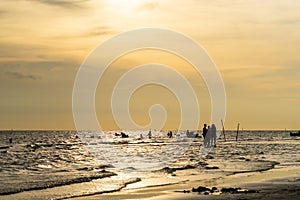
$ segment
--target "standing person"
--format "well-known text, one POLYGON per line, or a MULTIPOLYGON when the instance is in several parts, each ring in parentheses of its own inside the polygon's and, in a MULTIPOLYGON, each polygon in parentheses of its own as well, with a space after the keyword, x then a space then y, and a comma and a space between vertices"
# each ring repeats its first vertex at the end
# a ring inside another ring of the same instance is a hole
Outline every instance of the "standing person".
POLYGON ((204 124, 203 131, 203 133, 202 133, 204 140, 207 134, 208 129, 207 128, 207 124, 204 124))
POLYGON ((216 133, 216 128, 215 124, 212 124, 211 127, 211 132, 210 130, 211 134, 211 146, 216 147, 217 134, 216 133))
POLYGON ((152 138, 151 129, 148 134, 148 138, 151 139, 152 138))
POLYGON ((168 133, 168 137, 171 138, 173 137, 172 131, 169 131, 168 133))
POLYGON ((207 130, 204 140, 204 147, 210 147, 211 139, 211 129, 209 125, 207 128, 207 130))

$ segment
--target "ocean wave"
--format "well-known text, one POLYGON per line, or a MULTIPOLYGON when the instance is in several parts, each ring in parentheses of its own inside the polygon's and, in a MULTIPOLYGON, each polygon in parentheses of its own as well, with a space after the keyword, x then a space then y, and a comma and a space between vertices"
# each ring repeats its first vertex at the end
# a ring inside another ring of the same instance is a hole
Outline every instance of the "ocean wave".
MULTIPOLYGON (((6 195, 27 191, 34 190, 38 190, 56 187, 65 185, 69 185, 77 183, 88 182, 97 179, 101 179, 117 175, 116 173, 110 172, 104 170, 100 170, 102 171, 84 176, 79 177, 75 177, 68 179, 67 178, 69 177, 65 176, 60 178, 55 177, 55 179, 53 176, 53 180, 49 179, 50 177, 41 176, 39 180, 37 176, 35 181, 30 183, 24 182, 26 184, 20 184, 16 185, 12 184, 11 187, 7 186, 8 185, 2 187, 0 183, 0 195, 6 195), (43 177, 48 179, 49 180, 45 179, 44 181, 43 177)), ((5 184, 4 181, 3 184, 5 184)))
MULTIPOLYGON (((68 185, 64 185, 51 188, 40 189, 27 191, 21 193, 17 193, 3 196, 5 199, 16 200, 20 199, 25 200, 57 200, 77 197, 81 197, 94 195, 99 194, 110 193, 119 191, 126 187, 130 184, 136 183, 141 181, 141 178, 135 178, 121 179, 117 175, 109 178, 98 179, 88 182, 76 183, 68 185)), ((0 198, 1 200, 1 195, 0 198)))

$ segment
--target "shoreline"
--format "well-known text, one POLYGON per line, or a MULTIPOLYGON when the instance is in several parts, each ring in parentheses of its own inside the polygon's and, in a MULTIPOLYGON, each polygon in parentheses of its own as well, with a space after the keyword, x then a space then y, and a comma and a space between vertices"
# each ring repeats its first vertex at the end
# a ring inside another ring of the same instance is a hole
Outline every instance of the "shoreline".
MULTIPOLYGON (((97 140, 91 145, 101 145, 101 163, 97 161, 74 132, 33 132, 29 134, 21 133, 16 134, 13 144, 6 148, 10 134, 2 134, 4 148, 1 152, 4 158, 2 191, 11 189, 26 188, 34 188, 33 190, 21 192, 9 195, 1 195, 0 199, 80 199, 178 199, 219 198, 223 199, 228 196, 234 198, 238 196, 251 196, 265 195, 265 191, 280 195, 289 189, 288 184, 295 184, 291 188, 299 186, 296 177, 300 177, 299 139, 290 138, 288 134, 254 132, 250 134, 240 134, 241 141, 234 141, 236 133, 227 133, 228 141, 219 141, 218 145, 209 151, 209 155, 203 157, 201 146, 203 140, 195 139, 186 149, 182 149, 182 155, 176 155, 176 161, 168 162, 169 157, 175 155, 173 151, 181 147, 176 145, 181 143, 172 144, 170 140, 165 138, 165 133, 159 132, 156 139, 151 142, 144 142, 136 138, 141 132, 132 132, 132 138, 128 143, 108 132, 110 143, 102 143, 97 140), (90 179, 90 175, 98 174, 106 168, 117 175, 109 178, 95 179, 90 179), (149 153, 166 146, 170 149, 156 157, 149 153), (73 184, 60 185, 66 181, 70 181, 79 176, 85 178, 73 184), (39 190, 35 190, 36 186, 43 185, 50 186, 39 190), (149 167, 147 161, 151 165, 152 161, 157 162, 157 167, 149 167), (257 191, 262 191, 257 194, 240 194, 250 192, 257 191), (144 165, 139 164, 139 159, 145 159, 144 165), (128 153, 120 156, 119 149, 128 153), (118 148, 118 151, 114 151, 110 148, 118 148), (53 187, 52 183, 56 184, 60 187, 53 187), (6 180, 11 184, 5 184, 6 180), (273 182, 279 183, 275 186, 273 182), (261 190, 263 188, 269 188, 266 190, 261 190), (103 165, 108 167, 99 167, 103 165)), ((181 135, 179 142, 185 142, 185 135, 181 135)), ((93 133, 87 137, 95 141, 93 133)))
POLYGON ((158 200, 160 199, 165 200, 171 199, 172 200, 187 199, 191 200, 196 199, 240 199, 292 199, 296 199, 300 194, 300 167, 296 166, 288 167, 280 168, 276 167, 267 171, 259 172, 253 172, 229 175, 218 179, 189 181, 177 184, 155 186, 129 189, 131 188, 125 188, 116 192, 81 197, 67 198, 71 200, 99 200, 112 199, 116 200, 121 199, 135 199, 158 200), (224 187, 237 187, 248 190, 254 190, 259 192, 257 193, 243 193, 233 194, 229 193, 221 194, 214 194, 206 195, 195 192, 184 193, 184 190, 190 190, 199 186, 210 187, 216 187, 220 189, 224 187))

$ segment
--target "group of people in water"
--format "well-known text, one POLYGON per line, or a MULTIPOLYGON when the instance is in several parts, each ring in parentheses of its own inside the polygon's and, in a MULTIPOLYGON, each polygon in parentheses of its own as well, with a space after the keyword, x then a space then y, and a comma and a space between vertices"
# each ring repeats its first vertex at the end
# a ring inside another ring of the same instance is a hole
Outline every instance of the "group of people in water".
POLYGON ((207 124, 204 124, 202 135, 203 135, 204 140, 203 145, 204 143, 204 147, 215 147, 216 145, 217 135, 216 131, 217 132, 215 124, 210 125, 212 126, 207 126, 207 124))
MULTIPOLYGON (((215 124, 213 124, 210 126, 209 126, 206 124, 205 123, 202 130, 203 142, 203 146, 206 147, 215 147, 216 145, 217 136, 217 132, 215 124)), ((187 137, 192 138, 197 138, 201 137, 198 133, 194 134, 194 133, 187 130, 186 133, 187 137)), ((116 133, 115 132, 115 136, 121 136, 122 138, 126 138, 130 137, 126 134, 122 132, 120 134, 116 133)), ((173 133, 172 131, 168 131, 167 136, 168 138, 172 138, 173 137, 173 133)), ((151 129, 146 136, 150 139, 152 138, 152 134, 151 129)), ((143 135, 141 133, 140 135, 140 139, 143 139, 143 135)))

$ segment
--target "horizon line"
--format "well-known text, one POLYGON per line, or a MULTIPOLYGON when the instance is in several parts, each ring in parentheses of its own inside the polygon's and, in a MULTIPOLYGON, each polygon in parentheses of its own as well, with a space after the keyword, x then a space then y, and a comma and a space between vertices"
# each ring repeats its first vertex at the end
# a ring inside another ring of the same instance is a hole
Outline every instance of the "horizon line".
MULTIPOLYGON (((144 129, 146 130, 139 129, 133 130, 127 129, 129 130, 123 130, 119 129, 119 130, 114 129, 106 130, 85 130, 67 129, 0 129, 0 131, 149 131, 147 130, 164 131, 173 130, 177 131, 179 129, 144 129)), ((300 131, 300 127, 299 129, 239 129, 239 133, 241 131, 300 131)), ((225 131, 237 131, 237 129, 225 129, 225 131)), ((179 131, 189 130, 191 131, 195 131, 197 130, 187 129, 183 129, 179 131)), ((196 129, 201 131, 202 129, 202 128, 200 129, 196 129)), ((223 130, 221 129, 220 129, 221 131, 223 130)))

